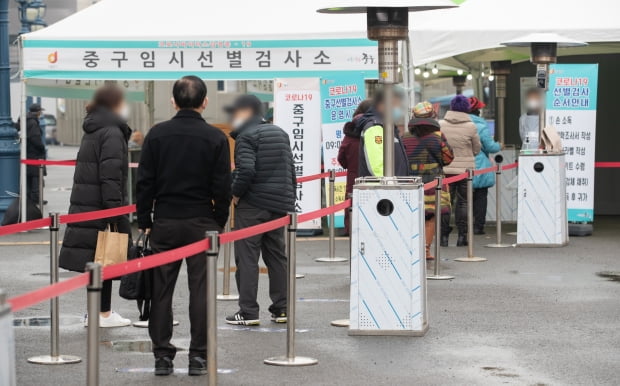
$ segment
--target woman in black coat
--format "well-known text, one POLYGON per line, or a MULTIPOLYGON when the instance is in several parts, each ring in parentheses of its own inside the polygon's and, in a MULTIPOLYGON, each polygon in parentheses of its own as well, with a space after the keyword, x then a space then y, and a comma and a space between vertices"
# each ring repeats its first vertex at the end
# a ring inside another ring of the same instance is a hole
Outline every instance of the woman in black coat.
MULTIPOLYGON (((127 205, 128 143, 131 131, 126 122, 127 107, 122 90, 116 86, 106 85, 96 91, 92 101, 87 107, 87 114, 83 124, 84 133, 78 153, 70 202, 69 214, 72 214, 114 208, 127 205)), ((127 215, 119 217, 68 224, 59 257, 61 267, 72 271, 83 272, 87 263, 94 261, 98 232, 104 230, 108 224, 117 226, 118 231, 129 234, 131 240, 131 230, 127 215)), ((112 280, 105 280, 103 284, 100 315, 100 327, 118 327, 130 325, 131 321, 122 317, 111 309, 112 280)))

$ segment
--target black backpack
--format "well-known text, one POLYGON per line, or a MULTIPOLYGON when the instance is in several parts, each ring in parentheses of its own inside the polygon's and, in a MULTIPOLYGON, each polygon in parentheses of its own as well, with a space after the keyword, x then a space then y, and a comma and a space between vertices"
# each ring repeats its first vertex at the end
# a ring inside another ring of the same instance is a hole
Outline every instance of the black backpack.
MULTIPOLYGON (((122 277, 119 290, 119 295, 123 298, 129 300, 136 300, 138 308, 140 314, 139 321, 148 321, 150 314, 150 305, 152 293, 152 289, 153 271, 150 269, 129 274, 122 277)), ((149 237, 143 233, 137 239, 134 244, 130 249, 128 255, 128 260, 146 257, 152 254, 149 244, 149 237)))

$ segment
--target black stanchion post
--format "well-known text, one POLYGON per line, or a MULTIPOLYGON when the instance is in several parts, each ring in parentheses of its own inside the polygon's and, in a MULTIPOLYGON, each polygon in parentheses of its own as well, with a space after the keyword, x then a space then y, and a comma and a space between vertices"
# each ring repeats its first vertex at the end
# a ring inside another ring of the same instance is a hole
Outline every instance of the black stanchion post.
POLYGON ((285 366, 305 366, 318 364, 318 360, 313 358, 297 356, 295 354, 295 343, 296 283, 296 243, 297 221, 297 213, 290 213, 290 224, 287 229, 288 233, 287 255, 288 257, 287 301, 287 346, 286 355, 265 359, 264 363, 268 365, 285 366))
MULTIPOLYGON (((71 364, 81 362, 81 358, 73 355, 60 355, 59 350, 59 298, 55 297, 50 300, 50 355, 44 355, 28 358, 28 362, 36 364, 43 364, 47 365, 56 364, 71 364)), ((59 278, 58 274, 59 268, 58 258, 59 254, 59 235, 58 235, 60 223, 59 222, 59 212, 50 213, 50 284, 54 284, 58 282, 59 278)))
POLYGON ((514 245, 502 243, 502 221, 501 206, 502 198, 501 200, 502 172, 502 167, 500 163, 498 163, 496 173, 496 243, 488 244, 487 243, 486 247, 493 248, 502 248, 511 247, 514 245))
POLYGON ((99 343, 100 339, 99 326, 99 316, 101 304, 102 274, 101 265, 96 263, 88 263, 85 270, 90 273, 90 280, 87 289, 87 308, 88 316, 87 345, 87 386, 99 386, 99 343))
MULTIPOLYGON (((239 296, 235 294, 230 294, 230 285, 231 263, 231 257, 232 243, 227 243, 223 245, 224 264, 223 271, 223 285, 222 294, 217 295, 217 300, 238 300, 239 296)), ((231 227, 230 223, 231 219, 229 219, 225 226, 224 233, 227 233, 231 231, 231 227)))
POLYGON ((218 232, 214 231, 208 231, 205 236, 209 241, 209 248, 207 252, 207 315, 207 366, 208 386, 214 386, 217 384, 217 295, 217 259, 219 252, 219 247, 218 232))
MULTIPOLYGON (((345 262, 349 259, 341 257, 335 257, 335 213, 331 213, 329 216, 329 256, 316 258, 315 261, 320 262, 345 262)), ((329 183, 329 195, 328 206, 332 208, 335 204, 335 187, 336 173, 334 169, 330 170, 329 183)))
POLYGON ((440 275, 440 244, 439 240, 441 236, 441 214, 442 210, 441 205, 441 196, 443 180, 442 176, 436 177, 437 185, 435 188, 435 234, 434 253, 435 257, 434 266, 434 271, 432 275, 427 275, 427 280, 449 280, 454 279, 454 276, 448 275, 440 275))
POLYGON ((468 169, 467 172, 468 173, 467 180, 467 210, 468 240, 468 252, 467 257, 460 258, 456 258, 455 261, 464 262, 480 262, 487 261, 487 258, 478 257, 474 256, 474 243, 473 230, 474 226, 473 205, 473 185, 474 169, 468 169))

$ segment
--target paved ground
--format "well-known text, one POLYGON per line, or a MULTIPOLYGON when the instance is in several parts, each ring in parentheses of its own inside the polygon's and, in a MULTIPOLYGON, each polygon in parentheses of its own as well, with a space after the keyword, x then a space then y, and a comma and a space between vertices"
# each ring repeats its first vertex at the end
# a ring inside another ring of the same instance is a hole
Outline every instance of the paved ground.
MULTIPOLYGON (((225 372, 219 376, 220 385, 275 385, 279 384, 336 385, 617 385, 620 357, 620 282, 609 281, 596 275, 598 271, 620 270, 620 218, 596 218, 595 236, 572 239, 568 247, 557 249, 486 249, 480 246, 492 240, 488 237, 476 237, 476 254, 490 259, 483 263, 459 263, 451 260, 467 252, 461 248, 443 248, 443 271, 456 276, 453 281, 428 282, 430 329, 426 336, 419 338, 389 337, 348 337, 346 329, 331 327, 329 321, 348 317, 348 263, 322 264, 313 262, 313 258, 327 253, 327 241, 299 241, 298 271, 307 274, 298 283, 298 318, 297 353, 319 358, 319 365, 305 368, 280 368, 263 365, 262 359, 285 352, 285 333, 268 321, 267 275, 261 275, 260 295, 263 323, 261 328, 230 328, 223 323, 223 316, 236 310, 235 302, 219 302, 219 367, 225 372)), ((205 384, 206 378, 190 378, 180 373, 168 378, 156 378, 147 372, 152 363, 147 330, 132 328, 101 330, 101 373, 103 385, 154 384, 205 384)), ((0 238, 0 287, 17 294, 46 285, 49 266, 48 245, 16 244, 48 241, 48 232, 42 230, 0 238)), ((19 385, 81 385, 85 379, 85 363, 60 367, 31 365, 25 361, 29 356, 48 353, 48 327, 16 327, 17 372, 19 385)), ((85 357, 86 330, 79 323, 85 309, 85 290, 61 297, 61 352, 85 357)), ((46 191, 51 210, 66 211, 72 168, 50 167, 46 191)), ((178 283, 175 302, 175 315, 181 323, 175 330, 175 341, 181 348, 188 345, 187 295, 186 276, 183 272, 178 283)), ((136 318, 134 304, 115 297, 112 306, 124 316, 136 318)), ((16 314, 16 318, 48 316, 48 304, 42 304, 16 314)), ((73 158, 76 148, 55 148, 49 152, 54 159, 73 158)), ((341 256, 349 253, 346 241, 339 241, 336 248, 341 256)), ((182 351, 174 362, 182 370, 188 362, 182 351)), ((66 278, 73 274, 65 272, 60 276, 66 278)))

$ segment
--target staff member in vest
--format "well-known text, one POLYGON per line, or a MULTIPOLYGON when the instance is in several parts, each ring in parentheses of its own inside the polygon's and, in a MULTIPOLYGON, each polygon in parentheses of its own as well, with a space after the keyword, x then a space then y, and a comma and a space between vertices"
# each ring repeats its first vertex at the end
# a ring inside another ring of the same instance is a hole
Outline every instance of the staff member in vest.
MULTIPOLYGON (((392 99, 392 106, 385 106, 385 94, 382 89, 376 93, 373 99, 373 105, 359 120, 359 124, 363 129, 361 135, 360 147, 359 176, 383 176, 383 136, 384 130, 383 121, 383 117, 386 111, 391 111, 394 122, 399 122, 402 117, 402 93, 399 91, 395 91, 392 99)), ((409 176, 407 156, 397 126, 388 129, 394 130, 394 168, 395 176, 409 176)))
MULTIPOLYGON (((202 116, 208 102, 206 84, 197 76, 186 76, 175 82, 173 89, 173 103, 177 113, 172 119, 155 125, 145 138, 138 170, 137 193, 137 206, 138 224, 141 231, 149 233, 153 253, 163 252, 205 239, 205 231, 221 231, 228 219, 231 198, 230 187, 231 180, 229 143, 224 133, 206 122, 202 116)), ((168 375, 172 373, 176 347, 171 344, 173 324, 172 299, 182 260, 153 268, 153 278, 149 334, 153 343, 153 351, 155 358, 155 375, 168 375)), ((204 252, 186 258, 189 292, 189 311, 191 339, 189 347, 189 375, 206 375, 206 257, 204 252)))
MULTIPOLYGON (((232 184, 233 202, 235 206, 235 229, 241 229, 271 221, 295 210, 296 192, 296 180, 292 153, 288 134, 280 128, 263 120, 261 102, 254 95, 242 95, 235 100, 233 104, 224 110, 230 115, 233 131, 231 135, 235 140, 235 167, 232 184)), ((272 321, 279 323, 287 323, 287 258, 285 252, 284 234, 281 228, 235 242, 236 280, 239 296, 239 311, 227 317, 225 322, 235 325, 260 325, 259 305, 257 301, 257 295, 259 275, 259 258, 261 254, 268 269, 269 281, 269 292, 272 303, 269 309, 272 321)))

